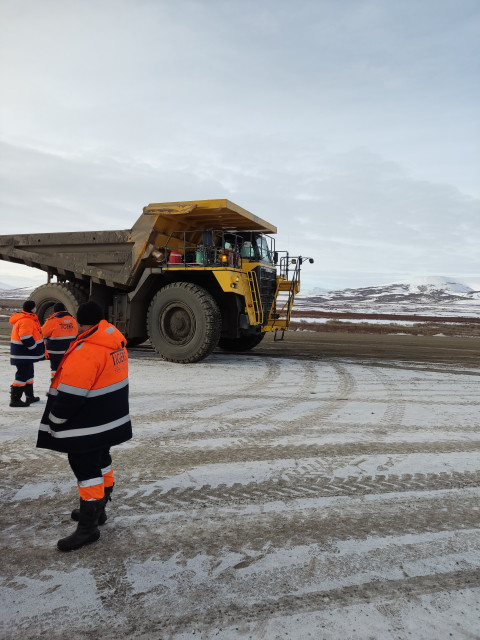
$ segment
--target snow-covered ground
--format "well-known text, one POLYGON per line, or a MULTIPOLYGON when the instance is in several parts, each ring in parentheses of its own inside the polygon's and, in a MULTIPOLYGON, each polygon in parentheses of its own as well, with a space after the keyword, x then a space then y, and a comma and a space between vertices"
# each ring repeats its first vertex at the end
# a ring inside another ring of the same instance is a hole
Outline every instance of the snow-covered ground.
POLYGON ((36 364, 36 388, 42 402, 27 409, 8 408, 8 392, 13 370, 8 361, 7 341, 0 344, 1 413, 0 422, 1 463, 2 567, 0 578, 1 638, 124 638, 191 640, 216 638, 365 640, 478 638, 480 614, 480 422, 479 369, 414 362, 287 359, 215 353, 205 362, 187 366, 161 362, 148 349, 130 351, 131 409, 135 439, 113 450, 117 486, 99 542, 68 555, 56 551, 56 540, 74 529, 69 514, 78 497, 65 455, 35 449, 36 433, 49 377, 47 362, 36 364))

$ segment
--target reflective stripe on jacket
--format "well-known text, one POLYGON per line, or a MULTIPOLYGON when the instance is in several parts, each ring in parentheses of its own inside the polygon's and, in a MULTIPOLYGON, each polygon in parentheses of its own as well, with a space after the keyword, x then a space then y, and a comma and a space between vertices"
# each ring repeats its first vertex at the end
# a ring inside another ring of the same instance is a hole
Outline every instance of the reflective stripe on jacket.
POLYGON ((66 311, 60 311, 50 316, 42 326, 42 332, 45 339, 46 350, 49 354, 62 355, 66 352, 71 342, 77 337, 78 329, 76 320, 66 311))
POLYGON ((18 365, 27 362, 35 362, 45 359, 45 348, 40 323, 36 314, 22 311, 12 314, 8 322, 13 325, 11 335, 10 349, 11 357, 10 361, 12 365, 18 365))
POLYGON ((103 319, 98 325, 80 335, 69 347, 53 379, 38 434, 37 447, 66 452, 81 452, 113 446, 131 438, 132 432, 129 413, 128 390, 128 357, 125 337, 113 326, 103 319))

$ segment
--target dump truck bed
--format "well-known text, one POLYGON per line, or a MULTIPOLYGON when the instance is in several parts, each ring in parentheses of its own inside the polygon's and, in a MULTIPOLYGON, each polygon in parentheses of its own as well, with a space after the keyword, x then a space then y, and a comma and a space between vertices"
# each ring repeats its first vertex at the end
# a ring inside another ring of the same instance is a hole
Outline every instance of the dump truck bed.
POLYGON ((230 230, 254 230, 269 233, 276 233, 276 227, 265 221, 243 208, 227 200, 210 200, 153 204, 144 207, 143 211, 144 215, 153 215, 157 216, 156 227, 162 229, 172 225, 176 228, 186 227, 191 230, 219 229, 230 230))
POLYGON ((162 247, 175 231, 198 230, 200 235, 203 230, 214 229, 276 233, 276 227, 226 199, 150 204, 144 208, 143 212, 131 229, 108 231, 88 231, 9 235, 0 236, 0 259, 26 265, 43 270, 55 276, 88 280, 127 290, 135 286, 143 270, 142 263, 154 247, 162 247))

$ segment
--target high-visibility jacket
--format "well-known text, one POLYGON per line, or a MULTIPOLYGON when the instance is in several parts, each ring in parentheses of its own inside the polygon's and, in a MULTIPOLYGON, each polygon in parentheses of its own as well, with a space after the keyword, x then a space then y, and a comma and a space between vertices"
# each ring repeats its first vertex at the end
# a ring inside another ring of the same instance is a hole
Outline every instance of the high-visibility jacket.
POLYGON ((130 439, 132 435, 128 397, 128 357, 125 337, 112 325, 104 319, 92 328, 81 334, 69 347, 51 383, 46 406, 39 429, 37 447, 70 453, 80 453, 116 445, 130 439))
POLYGON ((20 365, 29 362, 36 362, 45 359, 45 348, 40 323, 36 314, 23 311, 14 313, 10 318, 9 323, 13 326, 11 334, 11 338, 10 349, 11 357, 10 361, 12 365, 20 365))
POLYGON ((66 311, 60 311, 50 316, 42 326, 42 333, 45 339, 45 345, 49 355, 63 355, 67 350, 71 342, 77 337, 78 329, 76 320, 66 311))

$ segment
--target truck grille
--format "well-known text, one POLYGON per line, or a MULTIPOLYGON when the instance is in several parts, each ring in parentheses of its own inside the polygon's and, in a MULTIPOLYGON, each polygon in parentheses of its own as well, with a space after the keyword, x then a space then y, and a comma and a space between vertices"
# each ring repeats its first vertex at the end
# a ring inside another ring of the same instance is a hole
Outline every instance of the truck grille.
POLYGON ((259 266, 255 268, 259 285, 260 294, 263 311, 264 323, 266 323, 269 317, 271 308, 275 298, 276 290, 276 269, 268 269, 262 266, 259 266))

